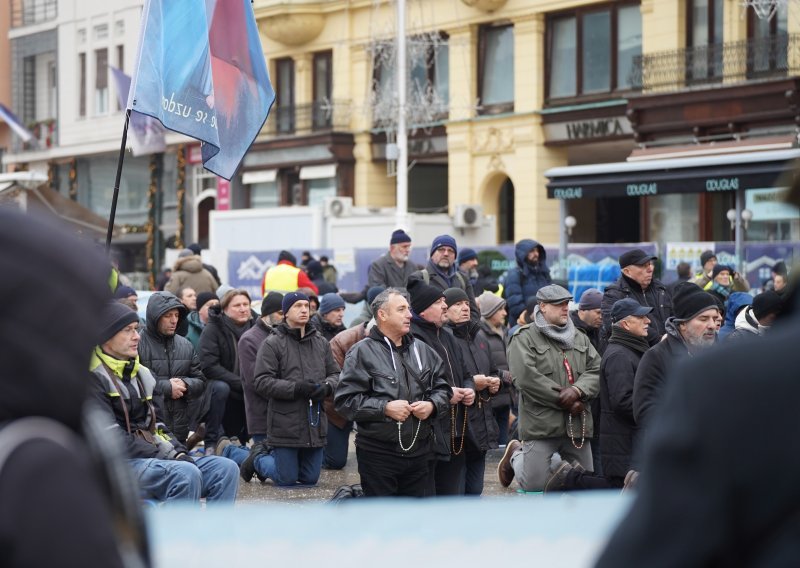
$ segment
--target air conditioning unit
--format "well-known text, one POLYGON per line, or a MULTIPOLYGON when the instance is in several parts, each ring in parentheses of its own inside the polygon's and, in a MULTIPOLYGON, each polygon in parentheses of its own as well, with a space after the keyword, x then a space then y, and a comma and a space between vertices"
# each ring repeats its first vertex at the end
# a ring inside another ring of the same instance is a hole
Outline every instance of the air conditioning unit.
POLYGON ((453 223, 455 228, 465 229, 466 228, 479 228, 482 224, 484 215, 482 206, 476 205, 458 205, 455 211, 453 223))
POLYGON ((326 217, 346 217, 352 215, 353 199, 350 197, 330 197, 325 199, 324 204, 324 213, 326 217))

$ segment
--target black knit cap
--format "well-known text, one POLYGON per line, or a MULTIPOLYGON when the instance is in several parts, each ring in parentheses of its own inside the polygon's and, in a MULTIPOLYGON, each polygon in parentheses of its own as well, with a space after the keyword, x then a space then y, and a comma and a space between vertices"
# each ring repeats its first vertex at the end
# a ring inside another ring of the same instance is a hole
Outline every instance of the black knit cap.
POLYGON ((701 267, 705 265, 709 260, 713 258, 715 259, 717 258, 713 251, 709 250, 707 250, 702 253, 700 257, 700 261, 701 267))
POLYGON ((411 242, 411 237, 402 229, 396 229, 392 234, 390 240, 390 244, 398 244, 402 243, 411 242))
POLYGON ((288 261, 292 263, 292 265, 297 265, 297 260, 295 256, 290 252, 285 250, 281 250, 278 257, 278 262, 284 261, 288 261))
POLYGON ((198 312, 204 305, 210 301, 215 300, 219 301, 218 297, 215 293, 211 292, 202 292, 197 295, 196 306, 198 312))
POLYGON ((411 307, 414 313, 418 315, 425 311, 429 307, 440 299, 444 297, 444 293, 440 290, 427 284, 420 280, 414 280, 409 283, 408 289, 411 299, 411 307))
POLYGON ((716 278, 721 272, 726 271, 732 276, 734 272, 733 268, 727 265, 720 264, 716 264, 712 271, 712 279, 716 278))
POLYGON ((443 294, 448 308, 457 303, 463 301, 468 301, 469 299, 467 293, 463 289, 454 287, 446 289, 443 294))
POLYGON ((100 317, 101 329, 98 340, 98 344, 101 345, 105 343, 124 328, 132 323, 138 323, 139 319, 138 314, 129 307, 123 304, 116 302, 110 302, 103 310, 100 317))
POLYGON ((271 290, 263 300, 261 304, 261 316, 264 317, 282 310, 282 306, 283 294, 271 290))
POLYGON ((765 317, 771 314, 780 314, 783 309, 783 300, 781 296, 773 290, 769 290, 755 296, 752 302, 752 309, 756 319, 760 320, 765 317))
POLYGON ((715 309, 719 311, 719 305, 714 297, 710 294, 704 291, 698 286, 689 282, 685 282, 676 287, 673 299, 673 310, 674 316, 677 321, 686 321, 690 320, 699 314, 709 309, 715 309))

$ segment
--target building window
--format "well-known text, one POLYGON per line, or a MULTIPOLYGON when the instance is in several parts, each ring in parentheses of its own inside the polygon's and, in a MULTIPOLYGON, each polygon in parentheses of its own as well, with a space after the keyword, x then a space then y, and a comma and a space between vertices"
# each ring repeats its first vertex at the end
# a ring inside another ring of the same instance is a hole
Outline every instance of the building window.
POLYGON ((96 115, 106 114, 108 110, 108 50, 104 48, 95 51, 95 103, 94 110, 96 115))
POLYGON ((78 110, 79 117, 85 117, 86 115, 86 54, 82 52, 79 56, 79 112, 78 110))
POLYGON ((275 88, 276 96, 276 107, 275 112, 276 116, 277 130, 280 133, 293 133, 295 129, 294 74, 294 61, 290 58, 276 59, 276 84, 275 88))
POLYGON ((57 72, 56 61, 49 61, 47 64, 47 79, 48 83, 47 104, 47 118, 56 118, 58 115, 57 105, 58 97, 57 72))
POLYGON ((36 56, 29 56, 22 59, 23 75, 23 93, 24 91, 22 119, 26 125, 30 125, 37 120, 36 105, 36 56))
MULTIPOLYGON (((449 50, 448 37, 439 31, 426 34, 409 37, 407 62, 409 70, 407 82, 407 116, 410 125, 424 125, 433 123, 447 117, 449 104, 449 50)), ((396 78, 396 65, 395 52, 393 43, 381 43, 373 48, 373 124, 378 127, 391 125, 395 123, 397 115, 396 78)))
POLYGON ((546 46, 548 66, 547 83, 547 96, 548 100, 601 94, 632 89, 634 61, 642 53, 642 32, 640 7, 638 3, 624 3, 581 9, 548 17, 546 46))
POLYGON ((687 55, 687 82, 694 80, 707 80, 711 78, 722 78, 723 72, 723 53, 721 47, 723 41, 723 10, 724 0, 687 0, 687 45, 689 49, 687 55))
MULTIPOLYGON (((118 45, 116 48, 116 66, 120 71, 124 71, 124 45, 118 45)), ((122 106, 120 103, 119 97, 117 97, 117 111, 122 110, 122 106)))
POLYGON ((249 184, 250 200, 250 208, 268 208, 280 206, 280 190, 277 181, 249 184))
POLYGON ((312 129, 317 130, 330 128, 332 124, 332 82, 333 78, 332 65, 332 51, 326 51, 313 54, 313 97, 312 120, 312 129))
POLYGON ((753 10, 748 10, 748 64, 747 68, 748 76, 752 78, 765 74, 773 76, 777 73, 785 74, 788 67, 788 49, 789 45, 788 24, 788 6, 784 4, 779 4, 777 11, 771 19, 765 20, 757 17, 753 10))
POLYGON ((479 40, 479 109, 481 114, 493 114, 503 112, 512 112, 514 108, 514 41, 512 24, 502 26, 487 26, 481 28, 479 40))

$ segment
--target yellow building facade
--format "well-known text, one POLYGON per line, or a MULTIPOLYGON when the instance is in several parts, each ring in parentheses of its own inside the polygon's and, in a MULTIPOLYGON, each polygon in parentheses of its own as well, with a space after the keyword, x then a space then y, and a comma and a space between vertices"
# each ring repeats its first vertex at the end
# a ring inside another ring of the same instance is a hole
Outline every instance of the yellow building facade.
MULTIPOLYGON (((704 74, 699 88, 718 89, 729 84, 753 83, 752 77, 728 77, 737 64, 728 50, 714 56, 713 46, 745 44, 761 37, 791 37, 800 30, 800 6, 796 2, 766 25, 744 10, 739 0, 655 0, 603 2, 591 0, 407 0, 408 38, 438 36, 446 49, 447 69, 436 55, 426 60, 431 90, 447 92, 446 108, 427 124, 416 124, 410 138, 410 204, 444 205, 452 215, 460 204, 481 205, 485 214, 498 216, 498 242, 530 237, 549 243, 558 242, 562 231, 558 200, 548 196, 546 172, 553 168, 623 161, 650 146, 717 143, 717 131, 672 138, 642 135, 634 100, 663 92, 681 94, 698 89, 686 77, 704 74), (689 51, 711 53, 709 61, 681 71, 680 85, 648 83, 662 61, 689 51)), ((245 181, 259 178, 259 168, 278 172, 267 176, 276 204, 307 203, 322 195, 350 196, 357 206, 394 206, 395 178, 387 175, 386 136, 375 122, 380 47, 393 41, 396 3, 377 0, 255 0, 254 7, 278 102, 266 127, 245 163, 245 181), (335 169, 325 170, 333 181, 327 185, 316 176, 330 162, 335 169)), ((615 232, 617 203, 613 198, 569 201, 568 213, 578 218, 577 241, 650 240, 650 211, 671 206, 672 201, 658 202, 659 196, 644 197, 621 210, 642 220, 633 235, 615 232)), ((716 220, 704 222, 727 204, 702 195, 696 197, 701 219, 696 223, 697 239, 712 237, 716 220)), ((780 78, 792 77, 797 63, 789 53, 788 70, 780 70, 780 78)), ((696 201, 686 201, 682 207, 691 209, 696 201)), ((741 130, 730 139, 741 140, 741 130)))

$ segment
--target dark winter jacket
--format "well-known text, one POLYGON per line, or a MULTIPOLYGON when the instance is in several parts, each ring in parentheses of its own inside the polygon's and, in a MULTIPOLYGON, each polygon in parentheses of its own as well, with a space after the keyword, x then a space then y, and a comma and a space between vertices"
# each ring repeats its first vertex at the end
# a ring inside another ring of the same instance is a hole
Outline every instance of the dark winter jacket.
POLYGON ((406 288, 408 279, 417 269, 415 264, 410 260, 406 261, 403 267, 398 267, 388 252, 371 263, 368 275, 368 287, 382 286, 385 287, 406 288))
POLYGON ((156 380, 153 399, 160 409, 168 429, 183 443, 188 438, 191 423, 203 414, 203 395, 205 388, 205 381, 198 356, 189 340, 179 335, 165 336, 158 332, 158 319, 171 309, 178 309, 181 317, 185 317, 185 306, 170 292, 156 292, 149 298, 146 313, 146 328, 141 335, 138 350, 141 364, 148 368, 156 380), (173 399, 170 378, 181 378, 186 385, 187 389, 181 398, 173 399))
POLYGON ((497 367, 501 383, 501 387, 497 394, 492 397, 492 406, 495 408, 502 408, 510 405, 512 396, 516 396, 512 383, 511 375, 508 369, 507 352, 507 337, 505 334, 505 327, 503 332, 499 332, 482 319, 481 322, 481 329, 487 339, 491 353, 492 360, 497 367))
POLYGON ((348 329, 343 325, 335 326, 324 320, 321 314, 317 311, 309 320, 309 325, 314 327, 320 335, 324 337, 326 340, 330 341, 338 334, 348 329))
MULTIPOLYGON (((471 376, 481 374, 490 377, 498 377, 499 373, 497 367, 492 359, 490 345, 483 331, 478 327, 471 326, 470 321, 456 326, 449 326, 461 351, 461 355, 467 370, 471 376)), ((468 448, 483 452, 498 447, 499 428, 492 411, 492 396, 487 388, 482 391, 476 391, 476 402, 470 409, 467 436, 468 448)))
POLYGON ((442 416, 449 417, 452 391, 445 377, 445 364, 432 348, 408 334, 404 336, 399 348, 373 327, 366 338, 352 347, 346 356, 340 382, 335 394, 335 409, 347 419, 357 423, 356 444, 359 448, 380 453, 413 457, 434 453, 434 423, 442 416), (435 410, 428 419, 421 422, 410 416, 398 430, 397 423, 385 415, 386 403, 397 400, 406 400, 411 403, 418 401, 431 401, 435 410), (400 448, 401 441, 407 450, 400 448))
POLYGON ((238 344, 238 352, 239 370, 242 381, 247 428, 248 433, 252 435, 266 435, 268 422, 268 400, 256 393, 254 383, 256 357, 259 349, 266 338, 273 333, 274 329, 259 317, 255 324, 240 337, 238 344))
MULTIPOLYGON (((350 348, 367 336, 367 329, 368 323, 366 322, 355 327, 351 327, 343 332, 336 335, 330 342, 331 349, 334 359, 339 367, 343 368, 346 355, 350 348)), ((324 402, 324 408, 327 416, 330 423, 341 429, 346 428, 348 420, 335 410, 334 399, 332 395, 327 397, 324 402)))
POLYGON ((523 239, 516 244, 515 251, 517 267, 509 270, 505 278, 504 291, 510 322, 516 322, 520 314, 524 311, 527 300, 535 295, 540 288, 552 283, 550 271, 546 263, 546 252, 543 246, 533 239, 523 239), (539 251, 539 259, 535 266, 527 262, 526 257, 536 247, 539 251))
POLYGON ((800 522, 800 484, 796 483, 800 460, 794 451, 787 451, 787 445, 800 438, 800 423, 791 407, 800 397, 800 383, 795 372, 786 372, 800 367, 800 351, 797 347, 800 320, 794 319, 782 330, 774 329, 768 341, 724 345, 681 362, 670 376, 663 403, 649 427, 642 478, 630 510, 615 531, 595 566, 602 568, 629 566, 700 568, 729 566, 776 567, 796 565, 800 522))
MULTIPOLYGON (((570 311, 570 316, 577 330, 586 335, 595 350, 599 353, 599 338, 600 330, 589 326, 579 318, 578 310, 570 311)), ((600 419, 602 411, 602 404, 601 397, 597 396, 589 402, 593 419, 593 439, 598 440, 599 432, 600 419)))
MULTIPOLYGON (((411 326, 411 334, 417 339, 431 347, 443 361, 446 380, 451 387, 470 388, 474 390, 474 382, 464 363, 460 348, 452 334, 441 328, 414 315, 411 326)), ((452 451, 457 450, 461 445, 462 433, 466 431, 469 409, 460 401, 454 408, 456 429, 454 441, 451 437, 451 426, 452 422, 451 412, 440 414, 434 426, 436 431, 436 451, 439 456, 445 458, 449 457, 452 451)))
POLYGON ((633 396, 634 380, 639 363, 648 346, 645 339, 636 337, 615 325, 608 347, 602 358, 600 370, 600 396, 601 400, 600 437, 602 467, 603 475, 624 478, 630 468, 634 448, 637 444, 639 429, 634 418, 633 407, 633 396))
POLYGON ((322 400, 312 401, 301 395, 297 388, 299 384, 309 381, 327 385, 328 395, 336 390, 340 369, 334 360, 328 341, 310 326, 306 326, 306 333, 301 337, 300 329, 292 328, 283 323, 263 342, 257 353, 254 383, 256 392, 268 401, 268 419, 266 443, 275 447, 325 447, 327 431, 327 419, 322 408, 322 400))
POLYGON ((230 388, 230 396, 235 400, 243 400, 243 390, 238 365, 238 342, 242 334, 253 325, 252 319, 239 328, 233 322, 229 317, 222 312, 221 307, 217 305, 209 308, 209 320, 200 337, 200 350, 199 354, 203 373, 208 380, 218 380, 227 383, 230 388))
POLYGON ((667 376, 677 362, 679 360, 689 356, 688 348, 679 333, 673 319, 671 317, 666 324, 668 334, 667 338, 655 345, 643 356, 637 369, 634 381, 633 398, 633 406, 634 418, 639 428, 644 430, 648 427, 653 411, 662 401, 667 376))
POLYGON ((409 283, 413 280, 420 280, 443 292, 447 289, 453 287, 463 289, 466 293, 469 300, 470 308, 470 320, 476 324, 480 321, 480 315, 475 298, 474 290, 468 276, 458 270, 455 263, 446 274, 441 272, 440 269, 429 260, 425 269, 414 272, 409 278, 409 283))
POLYGON ((719 340, 723 340, 734 331, 735 327, 736 318, 742 308, 752 304, 753 296, 746 292, 734 292, 729 295, 727 309, 725 313, 725 317, 724 322, 719 332, 719 340))
POLYGON ((666 331, 665 322, 672 314, 672 298, 664 285, 658 279, 653 279, 647 290, 643 291, 638 283, 622 274, 619 279, 605 289, 601 305, 603 321, 600 333, 600 353, 604 353, 611 331, 611 310, 615 302, 624 298, 631 298, 637 301, 640 305, 652 307, 653 311, 648 314, 650 321, 648 329, 648 343, 652 346, 659 342, 666 331))

